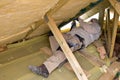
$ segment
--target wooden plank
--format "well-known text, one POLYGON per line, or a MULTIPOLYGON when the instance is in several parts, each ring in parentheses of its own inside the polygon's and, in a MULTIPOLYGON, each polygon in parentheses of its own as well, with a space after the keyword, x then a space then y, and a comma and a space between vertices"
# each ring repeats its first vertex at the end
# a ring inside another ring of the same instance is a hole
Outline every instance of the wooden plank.
MULTIPOLYGON (((64 65, 68 70, 73 72, 73 70, 69 62, 65 63, 64 65)), ((91 75, 90 72, 85 70, 86 69, 83 70, 87 77, 88 79, 91 75)))
POLYGON ((114 24, 113 25, 114 29, 113 27, 112 39, 110 52, 109 57, 112 58, 113 54, 114 47, 116 38, 117 31, 118 25, 119 16, 117 12, 115 10, 114 17, 114 24))
POLYGON ((113 7, 120 16, 120 2, 119 2, 116 0, 108 0, 113 7))
POLYGON ((53 17, 51 17, 46 14, 44 18, 47 23, 49 26, 49 27, 53 33, 54 35, 54 36, 58 42, 64 53, 66 57, 70 63, 75 73, 79 80, 88 80, 84 72, 83 71, 83 70, 76 59, 69 47, 66 42, 61 33, 57 27, 57 26, 52 18, 53 17))
POLYGON ((104 19, 105 9, 101 9, 99 12, 99 22, 103 30, 104 19))
POLYGON ((97 13, 101 10, 106 8, 110 5, 108 1, 106 0, 103 1, 97 5, 93 8, 82 15, 81 16, 82 19, 86 19, 92 16, 97 13), (103 7, 103 5, 104 5, 104 6, 103 7))
POLYGON ((115 62, 113 63, 108 67, 107 72, 108 73, 104 73, 99 79, 100 80, 113 80, 113 79, 116 74, 120 69, 120 63, 119 62, 115 62))
POLYGON ((107 40, 108 42, 107 34, 107 30, 106 26, 107 28, 106 23, 107 25, 106 21, 105 23, 103 31, 104 29, 104 34, 103 32, 104 36, 106 45, 105 45, 107 53, 109 52, 108 49, 108 44, 107 40))
POLYGON ((83 50, 79 52, 79 54, 89 61, 94 65, 100 67, 106 64, 104 63, 106 62, 104 62, 98 58, 94 56, 89 54, 89 52, 85 49, 83 49, 83 50))
POLYGON ((107 35, 107 52, 110 53, 111 41, 112 37, 111 39, 111 31, 110 27, 111 29, 110 24, 110 9, 107 9, 106 18, 106 23, 107 35))

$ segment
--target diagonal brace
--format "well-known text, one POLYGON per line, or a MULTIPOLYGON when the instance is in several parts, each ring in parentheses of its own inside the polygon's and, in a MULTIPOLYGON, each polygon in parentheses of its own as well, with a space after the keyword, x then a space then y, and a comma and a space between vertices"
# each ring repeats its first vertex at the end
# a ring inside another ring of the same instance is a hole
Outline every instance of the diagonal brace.
POLYGON ((52 17, 51 17, 46 14, 44 17, 45 20, 51 30, 54 35, 54 36, 62 49, 65 55, 72 67, 76 75, 79 80, 88 80, 84 72, 83 71, 83 70, 76 59, 69 47, 66 42, 64 38, 61 33, 57 27, 57 26, 55 22, 52 17))

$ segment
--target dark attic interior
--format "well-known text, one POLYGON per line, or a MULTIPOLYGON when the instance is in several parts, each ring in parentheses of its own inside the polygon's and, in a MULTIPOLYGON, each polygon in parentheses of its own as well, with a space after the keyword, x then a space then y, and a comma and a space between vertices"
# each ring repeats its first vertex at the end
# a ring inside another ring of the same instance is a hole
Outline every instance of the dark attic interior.
POLYGON ((119 19, 120 11, 120 0, 44 0, 46 1, 38 0, 0 0, 0 80, 120 80, 120 17, 119 19), (100 37, 84 48, 79 50, 79 49, 73 52, 71 47, 66 41, 62 34, 70 32, 74 27, 81 27, 82 23, 79 23, 79 17, 87 23, 93 18, 98 19, 98 22, 102 31, 100 37), (51 56, 56 54, 52 48, 53 43, 56 45, 54 39, 50 44, 50 36, 54 36, 57 41, 60 47, 56 50, 61 50, 67 59, 67 60, 62 66, 58 67, 49 74, 49 77, 45 78, 40 75, 38 75, 31 71, 28 66, 31 65, 39 66, 51 56), (72 26, 73 24, 74 22, 74 26, 72 26))

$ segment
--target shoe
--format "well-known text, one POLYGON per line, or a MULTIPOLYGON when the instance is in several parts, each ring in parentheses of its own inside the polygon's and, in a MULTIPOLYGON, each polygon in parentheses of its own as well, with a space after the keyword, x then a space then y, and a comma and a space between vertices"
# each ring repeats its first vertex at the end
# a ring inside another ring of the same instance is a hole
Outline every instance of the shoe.
POLYGON ((40 75, 46 78, 49 76, 49 73, 47 69, 43 63, 41 66, 37 66, 29 65, 28 67, 32 72, 38 74, 36 75, 40 75))

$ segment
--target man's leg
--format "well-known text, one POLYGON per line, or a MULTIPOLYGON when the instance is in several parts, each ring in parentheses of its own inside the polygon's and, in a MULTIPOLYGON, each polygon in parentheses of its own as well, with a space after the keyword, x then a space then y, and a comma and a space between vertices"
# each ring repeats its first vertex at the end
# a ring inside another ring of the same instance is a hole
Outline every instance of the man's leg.
POLYGON ((55 54, 52 55, 54 56, 52 56, 46 60, 43 64, 45 65, 48 70, 49 74, 50 73, 55 69, 63 62, 67 59, 66 58, 63 52, 59 50, 58 51, 57 50, 55 54))
POLYGON ((58 49, 59 45, 54 36, 50 36, 49 39, 50 45, 52 52, 54 52, 58 49))
MULTIPOLYGON (((45 61, 42 65, 37 67, 35 66, 29 66, 29 69, 33 72, 37 74, 42 75, 44 77, 48 77, 49 74, 54 70, 62 63, 67 60, 66 59, 66 58, 64 54, 61 49, 56 51, 55 52, 55 53, 45 61), (43 71, 44 70, 46 71, 43 71)), ((75 51, 81 48, 82 44, 82 42, 80 42, 78 38, 75 36, 73 37, 72 37, 67 40, 68 44, 72 51, 75 51)))
MULTIPOLYGON (((64 54, 60 48, 59 49, 55 48, 58 50, 55 50, 55 54, 52 54, 54 55, 49 58, 43 63, 47 68, 50 74, 54 69, 55 69, 61 65, 62 64, 68 61, 65 60, 67 60, 64 54)), ((82 44, 83 43, 79 41, 78 37, 74 36, 67 35, 63 35, 67 42, 69 47, 71 48, 72 52, 77 50, 81 48, 82 44)), ((51 40, 56 39, 54 37, 50 39, 53 39, 51 40)), ((54 41, 55 41, 56 40, 54 40, 54 41)), ((58 45, 57 46, 58 48, 58 45)), ((55 46, 54 45, 54 47, 55 47, 55 46)))
POLYGON ((66 58, 64 54, 61 50, 57 50, 59 51, 55 51, 57 52, 54 54, 45 61, 42 65, 38 66, 34 66, 30 65, 29 68, 31 71, 46 78, 48 77, 51 72, 57 68, 60 64, 66 60, 66 58))

